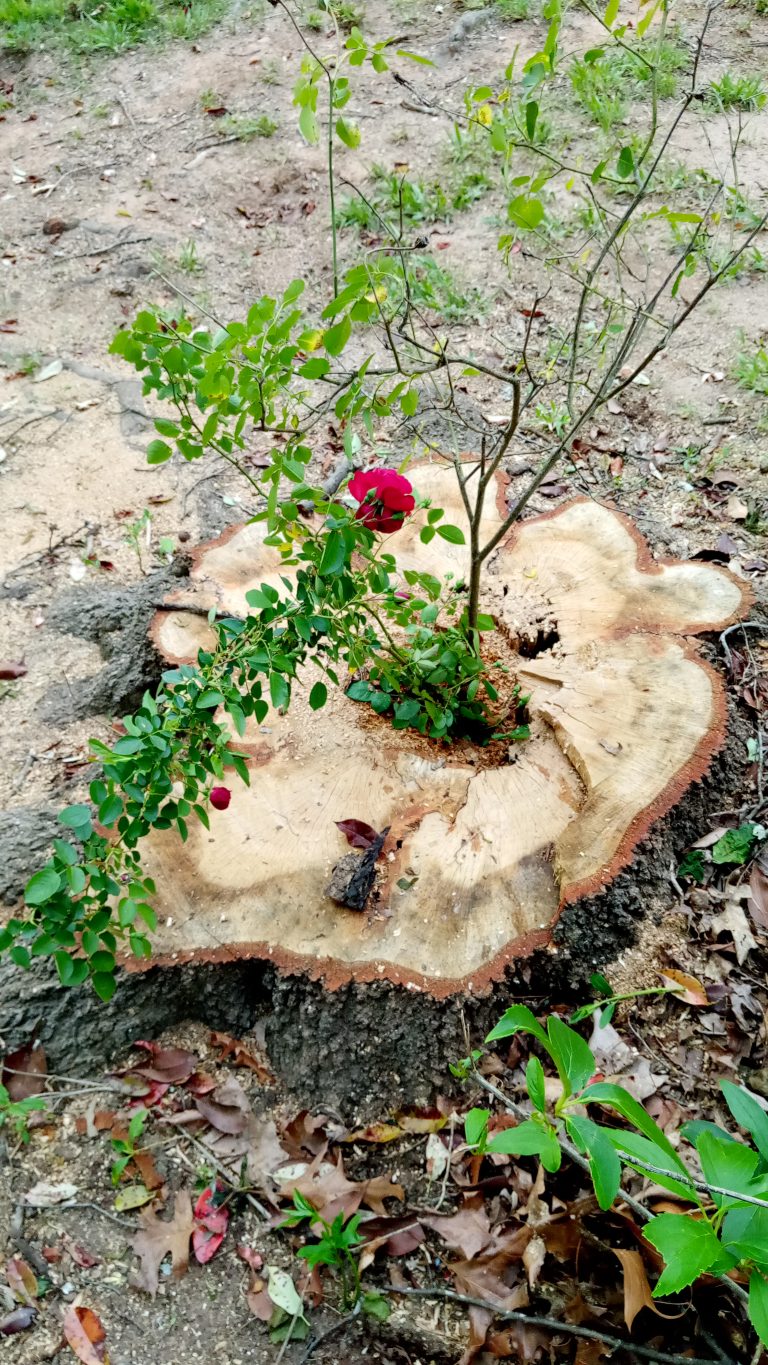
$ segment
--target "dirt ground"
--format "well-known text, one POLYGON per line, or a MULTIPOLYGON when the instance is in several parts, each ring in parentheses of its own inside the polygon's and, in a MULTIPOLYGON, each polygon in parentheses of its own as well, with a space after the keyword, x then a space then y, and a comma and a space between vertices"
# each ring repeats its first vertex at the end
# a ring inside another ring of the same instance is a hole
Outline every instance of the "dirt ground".
MULTIPOLYGON (((179 552, 248 515, 247 497, 228 474, 175 461, 153 469, 143 459, 152 424, 133 373, 107 353, 113 334, 144 303, 168 306, 188 295, 226 318, 241 316, 258 294, 277 291, 302 274, 313 303, 330 295, 329 232, 322 153, 301 143, 291 100, 302 48, 284 15, 256 2, 192 45, 142 49, 87 65, 47 55, 0 59, 0 88, 7 90, 0 132, 0 660, 24 661, 25 676, 0 684, 0 802, 13 823, 6 827, 20 846, 15 887, 35 868, 35 823, 85 791, 88 736, 111 734, 111 714, 79 714, 80 680, 95 676, 105 663, 100 643, 52 628, 73 590, 137 585, 179 552), (227 140, 206 108, 220 106, 236 117, 268 115, 277 124, 273 136, 227 140)), ((768 501, 768 428, 765 399, 736 385, 736 355, 767 343, 768 273, 750 269, 710 296, 696 319, 590 434, 592 450, 530 509, 544 510, 576 491, 611 497, 634 518, 656 554, 690 555, 725 543, 729 566, 763 592, 768 501)), ((64 1232, 98 1261, 95 1267, 79 1266, 67 1249, 50 1271, 57 1289, 34 1329, 2 1343, 8 1365, 73 1358, 61 1345, 60 1308, 80 1294, 105 1323, 112 1365, 299 1361, 302 1348, 291 1345, 283 1358, 232 1282, 248 1273, 233 1247, 247 1242, 271 1262, 291 1263, 284 1243, 243 1203, 225 1252, 177 1282, 164 1276, 155 1301, 127 1288, 134 1261, 112 1207, 108 1143, 76 1133, 75 1118, 85 1102, 60 1101, 55 1121, 33 1132, 30 1147, 0 1151, 0 1246, 22 1256, 14 1236, 60 1250, 64 1232), (22 1228, 11 1221, 21 1196, 39 1180, 72 1182, 88 1209, 28 1212, 22 1228)), ((544 31, 541 19, 508 25, 492 10, 463 12, 452 5, 371 3, 365 12, 365 30, 377 38, 391 34, 431 58, 435 66, 402 69, 424 97, 442 100, 501 71, 518 44, 523 55, 535 49, 544 31)), ((485 322, 462 321, 467 345, 493 360, 522 339, 532 271, 522 256, 506 272, 495 244, 504 203, 496 191, 427 231, 436 260, 487 296, 485 322)), ((371 164, 410 164, 413 175, 436 180, 448 175, 449 122, 428 112, 389 77, 361 77, 349 109, 364 131, 361 148, 340 153, 341 175, 366 188, 371 164)), ((672 883, 667 908, 609 975, 619 987, 649 984, 668 959, 715 982, 731 979, 709 943, 681 944, 696 924, 697 906, 683 905, 672 883)), ((321 1362, 458 1360, 466 1325, 433 1306, 404 1315, 395 1345, 371 1331, 316 1352, 321 1362)), ((670 1072, 678 1111, 693 1075, 711 1090, 708 1056, 721 1059, 735 1026, 714 1013, 646 1060, 646 1070, 670 1072)), ((738 8, 718 11, 705 58, 705 72, 764 67, 768 21, 738 8)), ((725 127, 693 109, 681 124, 671 152, 690 168, 727 164, 725 127)), ((741 180, 747 198, 766 202, 768 110, 750 114, 742 139, 741 180)), ((195 1183, 193 1148, 174 1135, 160 1143, 171 1187, 195 1183)), ((744 989, 765 1001, 762 967, 747 964, 742 981, 741 1022, 764 1028, 744 1004, 744 989)), ((569 17, 569 42, 587 48, 596 34, 590 17, 576 9, 569 17)), ((210 1058, 206 1032, 192 1025, 167 1039, 210 1058)), ((329 430, 317 458, 326 473, 336 458, 335 433, 329 430)), ((253 1087, 258 1112, 286 1101, 253 1087)), ((355 247, 352 230, 341 236, 344 257, 355 247)), ((700 10, 694 3, 683 16, 683 33, 700 10)), ((556 316, 556 281, 545 310, 556 316)))

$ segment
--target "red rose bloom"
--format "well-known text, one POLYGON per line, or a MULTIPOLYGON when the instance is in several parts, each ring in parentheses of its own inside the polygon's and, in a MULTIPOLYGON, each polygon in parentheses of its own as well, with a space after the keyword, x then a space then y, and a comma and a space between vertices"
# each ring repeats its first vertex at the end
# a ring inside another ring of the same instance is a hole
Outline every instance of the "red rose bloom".
POLYGON ((226 810, 230 804, 231 798, 231 793, 229 789, 225 787, 218 786, 212 788, 210 795, 210 801, 212 806, 218 810, 226 810))
POLYGON ((349 491, 359 505, 354 516, 373 531, 392 532, 399 528, 407 516, 413 512, 415 504, 412 486, 406 478, 391 469, 379 467, 365 471, 358 471, 349 482, 349 491))

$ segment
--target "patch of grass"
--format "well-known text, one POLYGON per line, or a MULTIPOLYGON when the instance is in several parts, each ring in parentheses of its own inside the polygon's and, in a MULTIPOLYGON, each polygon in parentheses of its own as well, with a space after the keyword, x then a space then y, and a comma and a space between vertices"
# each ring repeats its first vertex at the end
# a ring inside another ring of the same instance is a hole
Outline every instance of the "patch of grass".
POLYGON ((633 50, 616 46, 608 48, 595 60, 576 59, 571 68, 571 80, 575 94, 586 111, 604 132, 609 132, 614 125, 626 118, 628 102, 633 98, 645 95, 653 74, 651 62, 656 69, 656 84, 658 96, 663 99, 672 97, 676 93, 679 76, 691 63, 688 49, 668 38, 658 48, 651 43, 633 50))
POLYGON ((219 121, 218 127, 222 135, 235 136, 239 140, 248 141, 258 138, 271 138, 277 130, 277 125, 268 115, 264 114, 258 116, 238 115, 228 115, 219 121))
POLYGON ((416 265, 411 278, 411 296, 415 306, 437 314, 444 322, 465 323, 482 320, 489 312, 489 301, 480 290, 473 286, 460 283, 450 271, 431 258, 425 258, 416 265))
POLYGON ((180 0, 104 0, 96 6, 86 6, 83 0, 0 0, 0 49, 20 54, 65 46, 75 53, 119 52, 148 40, 161 40, 179 37, 193 39, 198 37, 230 11, 230 0, 193 0, 186 12, 180 0))
POLYGON ((396 231, 400 224, 411 226, 430 224, 449 216, 450 206, 445 191, 438 182, 427 184, 420 180, 415 182, 396 172, 389 172, 379 165, 372 167, 373 189, 366 195, 367 203, 357 195, 346 196, 338 205, 336 215, 337 227, 353 227, 381 234, 383 226, 379 213, 396 231))
POLYGON ((603 59, 587 62, 578 57, 570 67, 570 79, 577 99, 591 119, 605 133, 609 133, 615 124, 626 118, 628 106, 623 94, 621 81, 617 79, 610 64, 603 59))
POLYGON ((278 85, 282 82, 283 74, 283 69, 279 62, 274 58, 270 58, 263 62, 260 69, 260 78, 265 84, 272 85, 278 85))
POLYGON ((530 0, 495 0, 495 8, 500 17, 507 22, 516 22, 524 20, 528 18, 530 14, 530 0))
POLYGON ((761 76, 755 75, 735 75, 726 71, 718 80, 711 82, 706 93, 706 103, 711 108, 724 111, 735 110, 746 112, 753 112, 764 107, 767 97, 761 76))
POLYGON ((768 350, 764 345, 751 352, 742 351, 737 359, 734 371, 735 376, 740 386, 754 392, 764 395, 768 395, 768 350))
POLYGON ((200 274, 204 268, 204 264, 198 255, 197 246, 194 239, 189 239, 181 245, 177 262, 178 268, 186 273, 194 275, 200 274))

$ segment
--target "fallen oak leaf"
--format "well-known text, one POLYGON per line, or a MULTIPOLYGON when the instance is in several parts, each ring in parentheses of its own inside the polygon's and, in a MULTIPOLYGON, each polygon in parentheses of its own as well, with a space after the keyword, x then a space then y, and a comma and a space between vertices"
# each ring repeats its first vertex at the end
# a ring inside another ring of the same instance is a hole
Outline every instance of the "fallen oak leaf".
POLYGON ((224 1032, 212 1032, 210 1038, 211 1045, 220 1049, 220 1055, 217 1060, 221 1062, 231 1061, 233 1065, 252 1070, 263 1085, 274 1084, 275 1079, 269 1068, 264 1061, 255 1055, 239 1040, 224 1032))
POLYGON ((68 1234, 64 1233, 61 1240, 63 1245, 68 1252, 75 1264, 82 1268, 90 1269, 100 1264, 99 1259, 91 1254, 87 1249, 76 1243, 68 1234))
POLYGON ((194 1225, 194 1221, 190 1196, 186 1190, 176 1193, 173 1217, 168 1220, 160 1219, 152 1209, 141 1209, 142 1227, 132 1241, 132 1249, 142 1263, 132 1279, 133 1285, 154 1297, 157 1293, 159 1269, 166 1256, 170 1255, 172 1259, 172 1273, 177 1279, 185 1274, 189 1264, 189 1245, 194 1225))
POLYGON ((464 1206, 456 1214, 449 1216, 432 1215, 422 1218, 422 1222, 439 1236, 451 1250, 459 1253, 467 1260, 471 1260, 481 1253, 493 1240, 488 1216, 482 1196, 476 1196, 466 1201, 464 1206))
POLYGON ((109 1358, 106 1352, 106 1333, 100 1320, 90 1308, 73 1305, 65 1312, 63 1322, 64 1335, 69 1346, 83 1365, 109 1365, 109 1358))

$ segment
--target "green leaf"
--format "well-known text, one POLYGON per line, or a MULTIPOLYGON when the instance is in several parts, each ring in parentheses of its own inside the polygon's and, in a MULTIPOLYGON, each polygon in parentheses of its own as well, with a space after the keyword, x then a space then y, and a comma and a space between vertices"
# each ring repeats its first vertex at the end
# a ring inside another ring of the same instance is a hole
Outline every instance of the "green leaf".
POLYGON ((276 709, 284 707, 288 704, 290 697, 290 691, 288 683, 283 675, 279 673, 273 672, 269 678, 269 687, 272 706, 276 709))
POLYGON ((528 101, 525 107, 525 114, 526 130, 529 141, 533 142, 539 111, 539 106, 537 102, 533 101, 528 101))
POLYGON ((542 1065, 537 1056, 530 1056, 526 1066, 526 1084, 529 1096, 536 1109, 542 1112, 546 1109, 545 1077, 542 1065))
POLYGON ((596 1065, 594 1057, 587 1043, 579 1034, 553 1014, 548 1020, 547 1025, 551 1054, 563 1079, 566 1089, 570 1093, 581 1090, 595 1073, 596 1065))
POLYGON ((174 438, 179 434, 179 425, 174 421, 162 418, 157 418, 154 422, 155 428, 158 433, 163 436, 168 436, 174 438))
POLYGON ((763 1159, 768 1162, 768 1116, 749 1090, 731 1082, 722 1080, 720 1086, 727 1105, 735 1121, 749 1133, 763 1159))
POLYGON ((67 807, 61 811, 58 817, 60 823, 77 831, 87 827, 90 833, 91 815, 90 807, 84 804, 77 804, 67 807))
POLYGON ((756 1270, 751 1273, 749 1284, 749 1293, 748 1312, 750 1320, 764 1346, 768 1346, 768 1281, 762 1273, 756 1270))
POLYGON ((152 465, 157 465, 167 461, 172 456, 173 452, 171 448, 166 442, 159 440, 154 440, 148 445, 146 453, 147 462, 152 465))
POLYGON ((482 1143, 487 1131, 487 1126, 490 1113, 488 1109, 474 1108, 465 1113, 464 1120, 465 1141, 471 1147, 475 1147, 482 1143))
POLYGON ((440 537, 451 544, 462 545, 466 543, 463 531, 457 526, 450 524, 443 524, 436 527, 437 533, 440 537))
POLYGON ((521 1030, 532 1034, 546 1049, 550 1053, 550 1043, 547 1035, 529 1008, 523 1005, 516 1005, 509 1008, 504 1014, 498 1023, 486 1037, 485 1042, 489 1043, 509 1037, 521 1030))
POLYGON ((436 534, 436 527, 432 526, 426 526, 421 528, 419 535, 420 541, 425 544, 429 544, 436 534))
POLYGON ((589 1086, 579 1097, 583 1103, 592 1103, 596 1102, 614 1109, 626 1119, 671 1159, 675 1167, 687 1176, 687 1170, 666 1136, 640 1103, 627 1091, 621 1086, 608 1082, 598 1082, 589 1086))
POLYGON ((752 1260, 764 1270, 768 1271, 768 1209, 743 1205, 727 1212, 722 1225, 722 1240, 727 1252, 732 1255, 736 1262, 747 1259, 752 1260))
POLYGON ((628 1166, 676 1195, 681 1199, 702 1206, 703 1199, 688 1180, 683 1180, 677 1162, 673 1162, 666 1152, 660 1150, 656 1143, 636 1132, 622 1129, 607 1129, 607 1133, 621 1159, 628 1166), (638 1161, 654 1166, 658 1171, 650 1177, 642 1168, 634 1163, 635 1157, 638 1161), (669 1175, 657 1173, 659 1171, 670 1172, 669 1175))
POLYGON ((599 1206, 605 1211, 611 1207, 618 1192, 621 1178, 621 1162, 611 1141, 606 1132, 588 1118, 574 1115, 566 1119, 566 1126, 569 1134, 583 1153, 588 1156, 590 1172, 599 1206))
POLYGON ((525 1120, 515 1127, 506 1129, 496 1135, 487 1145, 486 1150, 490 1153, 509 1155, 527 1155, 540 1154, 548 1142, 547 1125, 543 1125, 532 1120, 525 1120))
POLYGON ((391 1309, 390 1305, 382 1295, 375 1292, 370 1291, 363 1294, 361 1302, 362 1304, 362 1311, 369 1316, 380 1321, 386 1321, 390 1315, 391 1309))
POLYGON ((516 197, 508 205, 508 218, 519 227, 528 230, 534 230, 539 226, 544 217, 544 205, 538 198, 522 194, 516 197))
POLYGON ((107 797, 99 807, 98 814, 99 821, 105 826, 111 826, 119 817, 123 810, 123 800, 116 794, 107 797))
POLYGON ((751 851, 755 836, 756 825, 750 823, 746 823, 733 830, 728 830, 713 846, 711 851, 712 861, 716 864, 744 864, 747 860, 751 851))
POLYGON ((26 903, 33 906, 43 904, 52 898, 59 890, 61 886, 61 877, 52 867, 46 866, 34 875, 26 885, 24 896, 26 903))
POLYGON ((604 15, 604 24, 610 29, 618 16, 620 5, 620 0, 609 0, 604 15))
POLYGON ((433 66, 434 62, 424 56, 405 49, 396 49, 396 55, 405 58, 422 65, 433 66))
POLYGON ((400 402, 401 409, 404 415, 408 416, 412 416, 416 413, 419 399, 418 390, 414 388, 411 388, 401 395, 400 402))
POLYGON ((115 992, 117 984, 115 976, 110 973, 97 973, 92 978, 92 984, 96 993, 105 1003, 111 999, 115 992))
POLYGON ((347 344, 351 335, 352 325, 349 316, 345 315, 335 326, 329 329, 324 333, 323 342, 326 352, 333 356, 339 355, 347 344))
POLYGON ((318 123, 314 110, 307 104, 301 110, 299 117, 299 128, 302 135, 309 144, 314 145, 318 142, 319 138, 318 123))
POLYGON ((338 117, 335 125, 337 134, 343 143, 348 147, 355 150, 360 144, 361 138, 361 133, 359 127, 355 124, 341 117, 338 117))
POLYGON ((326 541, 318 569, 320 576, 332 577, 340 573, 344 567, 347 559, 346 543, 342 535, 337 532, 331 532, 326 541))
POLYGON ((312 687, 309 698, 309 705, 312 710, 319 710, 325 705, 328 693, 326 685, 322 682, 318 680, 312 687))
POLYGON ((729 1270, 731 1263, 709 1222, 703 1219, 695 1219, 685 1214, 659 1214, 644 1229, 644 1236, 663 1256, 666 1266, 653 1291, 654 1297, 680 1292, 707 1271, 729 1270))
MULTIPOLYGON (((759 1154, 751 1148, 743 1144, 724 1141, 709 1131, 703 1131, 695 1145, 701 1160, 704 1179, 710 1185, 716 1185, 732 1189, 739 1193, 748 1192, 760 1162, 759 1154)), ((727 1207, 733 1202, 724 1196, 712 1193, 713 1201, 718 1208, 727 1207)))
POLYGON ((617 164, 617 173, 621 178, 626 179, 633 175, 635 166, 632 147, 626 146, 621 149, 617 164))

